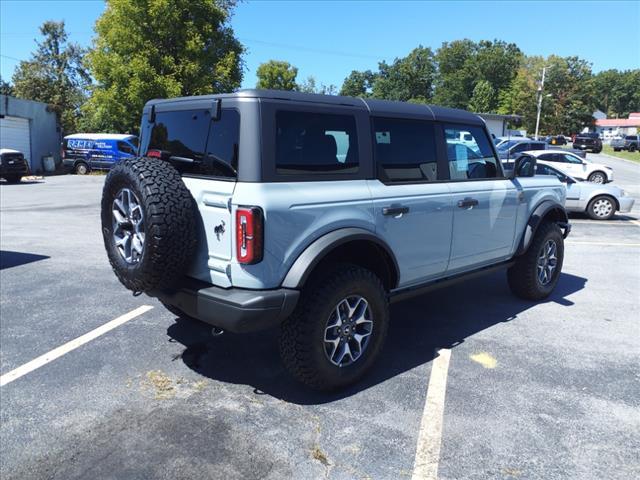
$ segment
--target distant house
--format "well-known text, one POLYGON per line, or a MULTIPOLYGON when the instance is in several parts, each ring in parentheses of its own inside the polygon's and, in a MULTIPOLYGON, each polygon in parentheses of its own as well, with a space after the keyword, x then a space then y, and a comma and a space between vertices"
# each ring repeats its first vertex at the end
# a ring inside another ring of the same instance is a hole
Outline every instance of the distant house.
POLYGON ((636 134, 640 129, 640 112, 634 112, 629 114, 629 117, 625 119, 610 119, 606 118, 602 119, 596 119, 595 126, 596 124, 596 132, 605 140, 610 140, 616 136, 636 134))
POLYGON ((513 134, 514 130, 509 130, 509 122, 516 124, 521 121, 521 116, 515 115, 504 115, 488 113, 477 113, 482 118, 483 118, 490 133, 496 137, 506 136, 510 133, 513 134))
POLYGON ((45 103, 15 98, 10 96, 0 95, 0 148, 6 148, 20 151, 28 161, 32 172, 43 172, 43 156, 53 156, 56 164, 60 162, 60 153, 61 133, 55 113, 45 103))

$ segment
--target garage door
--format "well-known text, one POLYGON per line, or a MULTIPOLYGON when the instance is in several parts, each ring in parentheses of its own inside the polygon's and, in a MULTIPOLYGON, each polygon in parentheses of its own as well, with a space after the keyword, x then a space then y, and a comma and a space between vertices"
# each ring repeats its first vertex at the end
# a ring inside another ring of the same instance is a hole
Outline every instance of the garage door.
POLYGON ((30 134, 29 119, 9 116, 0 117, 0 148, 9 148, 22 152, 27 159, 31 160, 30 139, 30 134))

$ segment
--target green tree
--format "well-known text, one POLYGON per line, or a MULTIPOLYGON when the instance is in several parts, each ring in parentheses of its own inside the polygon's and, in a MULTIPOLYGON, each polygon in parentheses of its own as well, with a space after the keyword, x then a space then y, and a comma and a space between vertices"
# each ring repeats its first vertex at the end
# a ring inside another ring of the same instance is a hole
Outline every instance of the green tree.
POLYGON ((416 102, 425 103, 431 99, 436 70, 433 53, 430 48, 419 46, 413 50, 406 57, 398 58, 390 65, 383 61, 379 65, 379 69, 372 86, 372 96, 376 98, 404 101, 412 100, 416 102))
POLYGON ((471 111, 479 113, 491 113, 496 103, 496 98, 495 91, 491 84, 486 80, 481 80, 475 85, 473 92, 468 108, 471 111))
POLYGON ((0 77, 0 94, 5 95, 11 96, 15 96, 14 88, 13 87, 10 83, 5 81, 0 77))
POLYGON ((297 90, 298 88, 296 81, 298 71, 297 67, 293 66, 289 62, 276 60, 271 60, 261 64, 258 68, 256 73, 258 78, 256 87, 262 89, 287 90, 297 90))
POLYGON ((91 72, 97 83, 84 109, 87 116, 87 128, 100 131, 134 132, 138 129, 142 107, 150 99, 229 92, 239 88, 242 78, 244 49, 229 24, 235 2, 231 0, 108 0, 106 9, 95 25, 97 35, 94 41, 94 48, 88 57, 91 72))
POLYGON ((478 47, 472 40, 464 39, 451 42, 444 42, 437 51, 435 57, 438 67, 438 73, 434 95, 434 103, 454 108, 467 108, 475 83, 479 80, 474 68, 474 57, 478 47))
POLYGON ((39 29, 43 39, 37 42, 37 48, 30 60, 20 62, 12 78, 13 84, 13 91, 16 97, 48 103, 57 116, 65 132, 69 133, 76 130, 80 114, 80 108, 85 99, 86 89, 90 82, 90 78, 83 64, 84 50, 74 43, 69 42, 64 22, 45 21, 39 29))
POLYGON ((594 82, 589 63, 577 57, 568 57, 564 58, 553 55, 547 58, 535 57, 527 58, 518 72, 509 89, 500 94, 500 106, 499 113, 515 113, 523 116, 523 125, 530 133, 535 131, 537 107, 537 90, 543 66, 548 67, 544 87, 540 123, 540 134, 574 133, 593 123, 592 114, 596 107, 594 82))
POLYGON ((597 108, 606 113, 608 116, 616 118, 627 118, 630 112, 640 111, 640 69, 621 71, 612 69, 600 72, 594 77, 594 89, 596 93, 597 108))
POLYGON ((516 74, 524 56, 517 45, 498 40, 490 41, 483 40, 477 43, 467 39, 447 43, 443 43, 436 53, 436 61, 438 65, 438 74, 435 93, 435 102, 442 105, 458 108, 471 108, 470 103, 474 94, 475 89, 479 82, 484 81, 490 85, 494 92, 491 102, 487 107, 487 111, 497 111, 499 94, 504 90, 508 89, 516 74))
POLYGON ((362 72, 353 70, 344 81, 340 91, 340 95, 356 97, 367 97, 371 95, 373 84, 376 78, 376 74, 368 70, 362 72))
POLYGON ((306 93, 314 93, 328 95, 337 95, 337 87, 332 84, 328 85, 328 86, 322 83, 321 82, 319 86, 314 76, 306 77, 308 78, 298 85, 298 91, 306 93))

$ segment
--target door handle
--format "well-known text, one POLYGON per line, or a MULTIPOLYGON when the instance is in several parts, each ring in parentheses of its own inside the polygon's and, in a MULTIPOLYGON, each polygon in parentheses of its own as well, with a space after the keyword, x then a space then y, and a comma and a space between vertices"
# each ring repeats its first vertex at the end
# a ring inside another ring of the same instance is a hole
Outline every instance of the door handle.
POLYGON ((468 197, 464 199, 459 201, 458 202, 458 207, 461 208, 470 209, 479 204, 478 200, 468 197))
POLYGON ((409 211, 409 207, 405 206, 391 206, 387 207, 383 207, 382 211, 383 215, 388 216, 396 216, 408 213, 409 211))

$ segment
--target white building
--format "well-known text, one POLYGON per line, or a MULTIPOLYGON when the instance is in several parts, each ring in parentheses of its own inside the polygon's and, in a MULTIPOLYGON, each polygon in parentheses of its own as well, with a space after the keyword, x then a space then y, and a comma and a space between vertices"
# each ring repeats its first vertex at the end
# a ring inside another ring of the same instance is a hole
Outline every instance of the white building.
POLYGON ((640 112, 632 112, 627 119, 596 119, 596 132, 600 134, 601 138, 606 141, 618 136, 631 135, 636 134, 640 128, 640 112))

